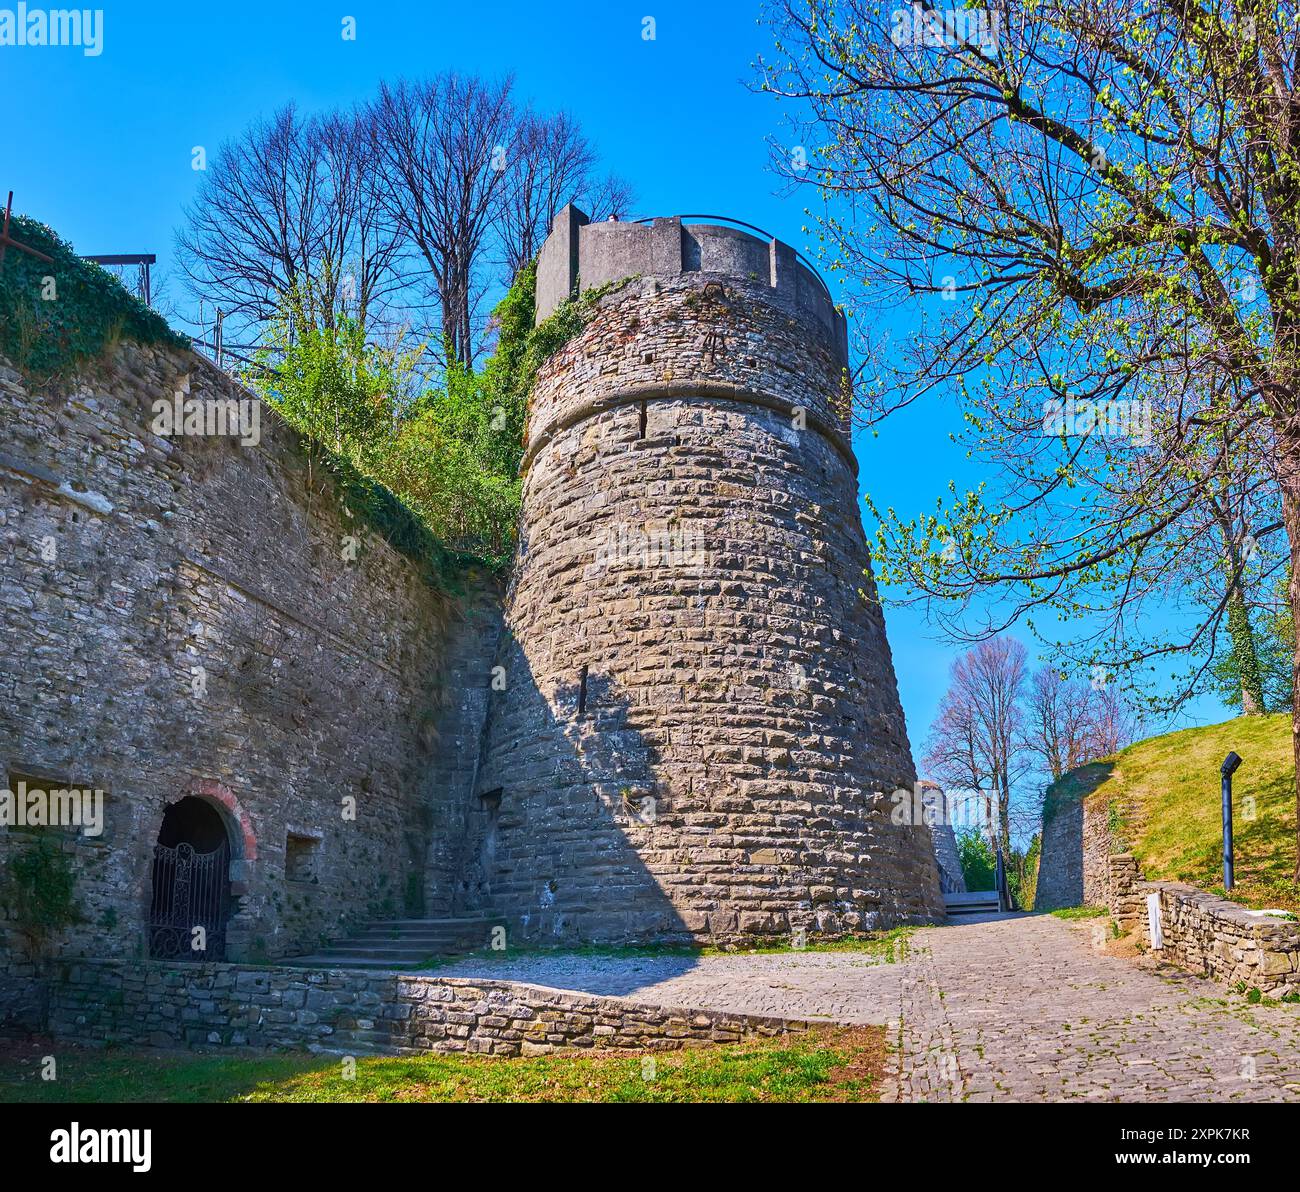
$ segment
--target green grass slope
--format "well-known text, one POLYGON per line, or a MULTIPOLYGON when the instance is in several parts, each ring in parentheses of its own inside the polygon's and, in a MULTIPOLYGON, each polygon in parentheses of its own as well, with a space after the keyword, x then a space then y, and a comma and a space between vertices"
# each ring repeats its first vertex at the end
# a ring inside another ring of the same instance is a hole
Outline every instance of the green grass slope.
POLYGON ((667 1052, 627 1053, 596 1051, 513 1058, 439 1054, 399 1057, 358 1057, 353 1075, 345 1075, 339 1057, 290 1054, 187 1055, 164 1051, 75 1048, 61 1050, 58 1081, 41 1080, 40 1044, 16 1044, 0 1049, 0 1103, 259 1102, 877 1102, 887 1067, 888 1047, 883 1027, 865 1026, 822 1030, 749 1042, 667 1052))
POLYGON ((1115 755, 1067 774, 1049 790, 1045 811, 1050 818, 1053 807, 1083 797, 1091 808, 1107 807, 1114 838, 1137 857, 1148 879, 1182 881, 1222 894, 1220 767, 1228 751, 1236 751, 1244 760, 1234 779, 1234 821, 1236 884, 1231 897, 1252 907, 1281 907, 1300 912, 1300 891, 1294 881, 1296 816, 1290 715, 1240 717, 1221 724, 1178 731, 1138 742, 1115 755))

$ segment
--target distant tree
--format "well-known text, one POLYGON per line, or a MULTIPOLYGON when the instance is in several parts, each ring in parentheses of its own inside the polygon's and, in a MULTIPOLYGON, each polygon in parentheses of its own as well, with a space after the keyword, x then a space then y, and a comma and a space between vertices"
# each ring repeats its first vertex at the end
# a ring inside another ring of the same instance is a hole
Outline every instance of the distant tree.
POLYGON ((1026 694, 1025 746, 1053 781, 1067 772, 1094 760, 1112 755, 1139 738, 1142 720, 1117 685, 1101 674, 1088 681, 1064 678, 1055 668, 1045 666, 1034 672, 1026 694))
POLYGON ((949 684, 929 734, 924 761, 927 770, 946 791, 982 791, 993 805, 994 818, 988 829, 1007 851, 1010 847, 1013 791, 1026 769, 1021 699, 1027 675, 1026 651, 1016 640, 1006 637, 983 641, 959 657, 951 668, 949 684))
POLYGON ((1090 760, 1093 692, 1089 684, 1080 680, 1068 680, 1053 668, 1044 666, 1035 671, 1029 683, 1026 699, 1025 728, 1026 745, 1053 780, 1090 760))
POLYGON ((177 259, 186 287, 213 312, 220 307, 231 320, 225 341, 235 342, 232 333, 255 336, 281 314, 290 293, 309 324, 329 328, 343 313, 366 329, 374 308, 396 297, 404 282, 395 270, 398 240, 377 193, 378 166, 369 134, 358 115, 344 112, 305 118, 290 104, 221 147, 200 177, 199 189, 177 238, 177 259))
POLYGON ((481 347, 476 336, 478 303, 484 290, 481 274, 487 243, 507 190, 510 163, 522 150, 510 78, 493 82, 455 73, 445 73, 423 81, 381 85, 378 98, 368 109, 388 213, 412 251, 423 260, 433 279, 439 299, 443 353, 448 364, 472 369, 481 347))
POLYGON ((968 891, 987 891, 995 888, 996 859, 992 845, 987 836, 975 829, 968 829, 957 836, 957 848, 965 886, 968 891))
POLYGON ((529 109, 519 115, 510 158, 506 165, 506 178, 496 220, 497 237, 508 282, 513 282, 523 268, 536 256, 557 212, 570 202, 580 204, 593 220, 626 214, 633 200, 630 185, 612 175, 597 178, 598 152, 567 112, 548 116, 529 109))
POLYGON ((1094 760, 1115 754, 1139 738, 1142 730, 1142 719, 1127 702, 1115 683, 1102 683, 1092 694, 1089 705, 1088 741, 1085 760, 1094 760))

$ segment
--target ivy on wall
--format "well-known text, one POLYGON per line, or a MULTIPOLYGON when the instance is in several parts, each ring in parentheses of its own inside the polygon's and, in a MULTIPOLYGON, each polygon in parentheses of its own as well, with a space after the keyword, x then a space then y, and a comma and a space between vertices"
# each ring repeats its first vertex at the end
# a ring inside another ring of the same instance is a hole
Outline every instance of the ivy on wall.
MULTIPOLYGON (((497 309, 498 343, 481 372, 449 374, 444 392, 427 394, 392 442, 373 452, 353 453, 329 449, 298 420, 280 394, 260 390, 305 437, 303 448, 312 461, 333 476, 340 501, 398 552, 413 560, 431 586, 457 593, 465 566, 478 563, 503 571, 511 561, 521 490, 519 474, 529 401, 539 367, 586 327, 600 298, 632 280, 627 278, 571 297, 538 326, 534 326, 536 262, 524 267, 497 309)), ((123 340, 189 350, 189 338, 171 329, 162 317, 126 290, 112 273, 81 258, 47 226, 21 214, 11 220, 11 238, 51 258, 49 262, 10 246, 0 267, 0 354, 36 381, 70 375, 123 340)))
POLYGON ((162 317, 128 292, 110 271, 82 259, 47 226, 20 214, 11 220, 10 235, 15 240, 53 259, 47 262, 10 245, 0 266, 0 353, 28 375, 38 378, 66 375, 83 362, 95 359, 121 339, 188 349, 189 338, 173 331, 162 317))

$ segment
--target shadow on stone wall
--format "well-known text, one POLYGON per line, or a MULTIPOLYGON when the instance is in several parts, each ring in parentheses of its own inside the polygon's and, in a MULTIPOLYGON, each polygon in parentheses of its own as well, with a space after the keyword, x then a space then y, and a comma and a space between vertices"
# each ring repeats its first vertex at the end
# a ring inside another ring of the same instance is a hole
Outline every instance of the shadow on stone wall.
POLYGON ((485 733, 487 742, 466 849, 460 893, 467 908, 489 910, 508 919, 512 937, 537 945, 646 941, 688 944, 695 936, 647 865, 642 852, 670 848, 683 826, 654 775, 659 758, 634 722, 633 707, 607 676, 592 672, 556 686, 549 696, 540 690, 519 641, 507 632, 497 662, 504 670, 506 689, 492 694, 485 733))
POLYGON ((1089 846, 1085 829, 1085 800, 1113 771, 1113 763, 1096 761, 1065 774, 1048 789, 1043 808, 1042 846, 1035 902, 1035 910, 1051 910, 1079 906, 1085 903, 1085 854, 1089 846))

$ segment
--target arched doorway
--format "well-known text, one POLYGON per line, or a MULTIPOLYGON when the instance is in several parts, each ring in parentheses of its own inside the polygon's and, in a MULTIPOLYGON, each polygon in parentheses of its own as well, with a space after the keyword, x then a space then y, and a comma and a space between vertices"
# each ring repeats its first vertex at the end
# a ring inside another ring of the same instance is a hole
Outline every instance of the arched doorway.
POLYGON ((151 958, 216 962, 225 958, 226 928, 231 906, 230 875, 231 847, 225 823, 219 811, 204 799, 188 796, 166 807, 154 852, 149 927, 149 953, 151 958))

